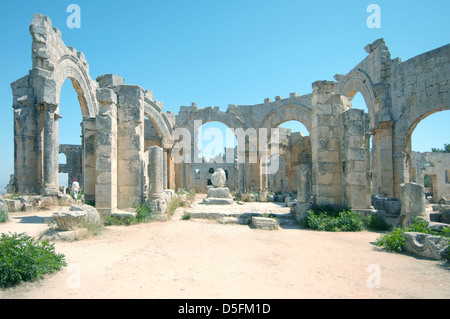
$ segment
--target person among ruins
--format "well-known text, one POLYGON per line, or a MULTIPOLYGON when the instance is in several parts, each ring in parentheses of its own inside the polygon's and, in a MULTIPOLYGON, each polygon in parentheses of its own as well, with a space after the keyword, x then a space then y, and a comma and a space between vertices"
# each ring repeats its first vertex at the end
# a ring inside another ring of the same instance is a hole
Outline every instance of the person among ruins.
POLYGON ((75 200, 79 199, 78 198, 78 194, 80 189, 80 186, 76 178, 75 178, 72 184, 72 192, 75 200))

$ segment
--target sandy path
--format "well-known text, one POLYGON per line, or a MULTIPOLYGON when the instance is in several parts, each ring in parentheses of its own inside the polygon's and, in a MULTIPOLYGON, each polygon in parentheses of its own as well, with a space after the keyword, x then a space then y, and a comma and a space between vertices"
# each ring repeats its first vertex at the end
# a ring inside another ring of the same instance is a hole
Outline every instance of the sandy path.
MULTIPOLYGON (((199 220, 184 221, 180 219, 182 212, 180 208, 170 221, 130 226, 120 226, 108 227, 98 236, 76 242, 55 242, 56 251, 65 255, 69 266, 57 273, 46 276, 44 280, 0 291, 0 298, 227 298, 450 298, 450 271, 439 262, 421 259, 405 255, 382 252, 372 244, 380 234, 371 232, 343 233, 318 232, 300 229, 281 229, 277 231, 262 231, 239 225, 222 225, 213 221, 199 220), (376 265, 380 271, 380 288, 370 288, 367 284, 369 277, 375 273, 367 271, 370 265, 376 265)), ((48 227, 42 224, 25 222, 38 221, 42 215, 50 216, 51 212, 39 212, 15 219, 7 224, 0 225, 0 231, 27 231, 37 234, 48 227)))

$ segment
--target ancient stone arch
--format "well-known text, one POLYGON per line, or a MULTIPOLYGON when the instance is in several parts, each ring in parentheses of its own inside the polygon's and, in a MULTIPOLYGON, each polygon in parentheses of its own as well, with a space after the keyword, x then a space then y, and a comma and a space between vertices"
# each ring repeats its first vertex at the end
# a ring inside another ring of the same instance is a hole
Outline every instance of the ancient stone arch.
POLYGON ((311 129, 311 110, 304 105, 288 104, 274 110, 266 115, 262 123, 262 127, 267 128, 275 128, 285 122, 293 120, 298 121, 304 125, 310 133, 311 129))
POLYGON ((98 113, 98 107, 95 93, 96 87, 85 68, 80 66, 84 64, 78 58, 72 55, 65 55, 59 60, 53 73, 53 77, 56 81, 56 101, 59 106, 60 95, 62 86, 66 79, 70 79, 74 88, 77 93, 83 117, 87 117, 94 118, 98 113))
POLYGON ((350 73, 346 74, 343 78, 339 80, 336 88, 337 92, 344 95, 348 97, 352 100, 356 93, 360 92, 365 100, 369 113, 372 116, 380 111, 380 105, 376 104, 376 100, 377 98, 373 83, 369 76, 365 72, 361 70, 352 70, 350 73))
MULTIPOLYGON (((30 25, 32 40, 32 68, 28 74, 11 84, 13 94, 15 162, 14 183, 18 192, 57 195, 59 102, 61 87, 66 79, 70 79, 77 93, 83 117, 82 130, 83 168, 86 200, 95 199, 97 208, 106 214, 144 200, 145 170, 160 171, 163 181, 158 181, 158 195, 165 188, 190 187, 190 163, 173 164, 169 155, 174 145, 173 134, 176 128, 184 128, 191 133, 191 145, 196 147, 196 123, 220 122, 232 129, 270 129, 292 119, 304 123, 310 134, 312 194, 316 204, 347 205, 364 210, 370 203, 369 173, 370 161, 368 141, 371 133, 373 137, 372 162, 372 193, 399 198, 400 184, 408 180, 410 144, 411 134, 419 121, 432 113, 449 109, 450 44, 403 62, 399 59, 391 59, 390 52, 382 38, 366 46, 367 57, 346 74, 335 76, 336 81, 317 81, 312 84, 312 93, 300 96, 295 93, 284 99, 279 96, 254 105, 229 105, 225 113, 216 107, 181 106, 178 115, 163 111, 163 103, 153 100, 153 95, 137 85, 128 85, 120 76, 105 74, 92 81, 84 54, 64 44, 59 30, 53 26, 49 17, 36 14, 30 25), (161 163, 152 163, 145 146, 145 117, 154 125, 163 150, 161 163), (370 114, 351 108, 351 100, 357 91, 362 93, 370 114)), ((266 180, 261 169, 261 161, 239 163, 236 184, 240 191, 258 191, 265 187, 266 180)), ((292 154, 294 147, 290 146, 280 152, 292 154)), ((246 142, 243 153, 250 153, 246 142)))

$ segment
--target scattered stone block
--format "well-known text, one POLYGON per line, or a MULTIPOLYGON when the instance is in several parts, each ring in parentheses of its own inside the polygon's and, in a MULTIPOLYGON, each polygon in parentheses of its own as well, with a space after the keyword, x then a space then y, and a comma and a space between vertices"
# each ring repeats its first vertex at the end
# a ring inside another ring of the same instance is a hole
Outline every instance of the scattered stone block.
POLYGON ((435 260, 440 260, 444 258, 448 243, 447 239, 441 236, 427 234, 415 232, 405 232, 405 237, 406 241, 405 250, 415 255, 435 260))
POLYGON ((100 216, 96 208, 86 204, 83 204, 79 205, 72 205, 69 210, 72 212, 80 212, 85 214, 84 221, 85 224, 93 225, 98 226, 100 225, 100 216))
POLYGON ((271 230, 275 230, 279 228, 279 226, 276 220, 271 218, 261 217, 252 217, 252 227, 257 228, 255 229, 271 230))
POLYGON ((19 212, 22 208, 23 204, 20 200, 12 199, 6 199, 4 200, 8 208, 8 211, 11 212, 19 212))
POLYGON ((52 216, 56 224, 58 229, 62 231, 71 231, 77 229, 82 223, 86 215, 87 214, 83 211, 84 212, 78 211, 74 211, 70 212, 55 212, 52 216))

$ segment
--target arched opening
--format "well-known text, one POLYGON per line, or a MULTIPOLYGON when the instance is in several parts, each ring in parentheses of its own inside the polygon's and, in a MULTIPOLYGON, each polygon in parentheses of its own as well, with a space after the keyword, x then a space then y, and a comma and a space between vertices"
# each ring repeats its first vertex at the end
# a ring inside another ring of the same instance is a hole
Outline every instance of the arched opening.
MULTIPOLYGON (((218 163, 227 162, 227 151, 229 155, 233 154, 234 150, 237 146, 237 139, 232 130, 224 124, 220 122, 212 121, 214 122, 208 122, 199 127, 197 133, 198 138, 197 145, 199 156, 203 162, 207 162, 218 163)), ((229 156, 228 161, 232 158, 229 156)), ((233 163, 235 157, 233 156, 233 163)))
POLYGON ((82 161, 83 152, 79 151, 83 143, 82 138, 83 133, 81 127, 83 120, 82 112, 80 110, 81 106, 79 100, 80 99, 79 94, 76 90, 71 79, 67 78, 61 87, 58 113, 60 116, 57 123, 58 129, 58 135, 59 149, 63 148, 72 150, 70 154, 66 154, 62 152, 59 155, 59 168, 58 185, 70 188, 71 183, 74 181, 69 179, 78 177, 81 186, 83 189, 83 176, 82 161), (68 159, 70 157, 70 162, 68 159))
MULTIPOLYGON (((297 171, 299 165, 304 164, 311 166, 311 153, 310 134, 306 126, 298 120, 288 120, 278 125, 279 133, 278 149, 279 169, 268 175, 267 186, 269 191, 274 192, 280 192, 293 194, 297 192, 297 171)), ((273 159, 273 152, 270 148, 270 155, 269 160, 273 159)))
POLYGON ((431 112, 417 119, 411 127, 406 137, 404 149, 405 153, 405 165, 404 176, 405 182, 410 182, 414 181, 424 186, 426 195, 428 200, 433 203, 437 203, 443 198, 448 198, 450 195, 450 184, 447 180, 447 173, 450 169, 450 135, 443 133, 448 131, 448 124, 450 120, 450 110, 443 110, 445 111, 431 112))
POLYGON ((211 121, 204 124, 197 128, 195 144, 199 154, 196 154, 201 161, 197 160, 190 164, 190 169, 194 176, 204 176, 201 178, 190 179, 190 188, 195 190, 199 193, 206 193, 208 186, 212 186, 210 178, 217 168, 222 168, 226 173, 227 178, 226 185, 230 190, 236 190, 236 178, 238 169, 236 160, 237 158, 237 139, 234 132, 228 126, 221 122, 217 121, 211 121))
POLYGON ((66 156, 64 153, 60 153, 59 156, 59 169, 58 180, 58 184, 60 187, 63 186, 67 189, 69 184, 68 177, 69 179, 68 174, 66 170, 67 160, 66 156))
MULTIPOLYGON (((363 95, 360 91, 354 91, 349 94, 349 98, 351 98, 352 106, 353 109, 357 109, 362 110, 370 116, 371 114, 368 106, 366 100, 363 95)), ((374 165, 374 156, 373 152, 374 144, 373 146, 374 141, 372 133, 369 138, 368 144, 369 152, 370 156, 368 176, 370 180, 370 190, 371 194, 376 195, 378 192, 377 187, 373 187, 373 180, 372 182, 374 171, 373 169, 374 165)))

